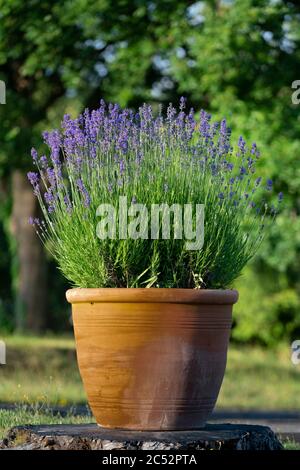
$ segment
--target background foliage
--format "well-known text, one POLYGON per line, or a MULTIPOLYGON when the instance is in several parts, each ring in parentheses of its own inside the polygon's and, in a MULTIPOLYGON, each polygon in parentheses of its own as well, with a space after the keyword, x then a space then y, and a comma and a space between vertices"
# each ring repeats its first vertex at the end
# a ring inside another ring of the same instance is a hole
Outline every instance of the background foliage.
MULTIPOLYGON (((75 114, 86 106, 96 107, 100 97, 135 108, 146 100, 154 103, 177 101, 182 94, 186 96, 190 105, 212 111, 216 117, 225 116, 233 127, 233 133, 256 141, 262 153, 261 171, 274 179, 276 192, 283 191, 285 195, 285 208, 254 262, 237 284, 241 295, 235 310, 236 316, 235 338, 240 341, 257 341, 273 345, 279 338, 293 338, 300 334, 299 308, 300 304, 300 169, 299 165, 300 139, 300 107, 291 103, 291 83, 299 78, 300 64, 300 7, 297 1, 271 0, 208 0, 200 2, 173 0, 114 0, 69 0, 65 1, 15 0, 0 0, 0 78, 7 83, 7 104, 0 107, 0 168, 1 182, 0 275, 0 321, 2 326, 14 328, 18 293, 19 252, 10 229, 10 221, 14 206, 13 175, 16 169, 28 170, 30 146, 38 146, 40 130, 56 126, 65 111, 75 114)), ((56 312, 64 312, 63 283, 48 260, 49 307, 44 325, 53 328, 66 328, 67 314, 58 317, 56 312)))

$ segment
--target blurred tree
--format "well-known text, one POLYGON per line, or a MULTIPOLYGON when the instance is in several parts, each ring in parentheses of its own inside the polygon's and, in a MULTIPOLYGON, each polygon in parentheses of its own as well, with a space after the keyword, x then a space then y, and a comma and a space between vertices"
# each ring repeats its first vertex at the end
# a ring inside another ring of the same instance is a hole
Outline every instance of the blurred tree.
POLYGON ((193 101, 199 100, 220 116, 227 116, 236 136, 242 134, 256 141, 263 156, 260 171, 274 180, 276 192, 284 191, 285 209, 278 218, 254 263, 239 286, 243 295, 236 309, 237 317, 237 326, 234 332, 235 338, 244 340, 257 339, 268 344, 300 333, 299 322, 297 316, 300 306, 300 278, 299 274, 300 256, 300 172, 299 168, 300 146, 300 107, 292 104, 292 82, 299 78, 300 64, 300 5, 297 1, 237 0, 233 2, 199 2, 193 6, 192 21, 197 24, 198 35, 193 29, 186 31, 181 57, 165 52, 170 62, 170 73, 176 80, 182 93, 187 89, 193 101), (256 290, 259 295, 253 295, 256 290))
MULTIPOLYGON (((44 128, 56 126, 65 110, 76 112, 84 106, 97 106, 100 97, 128 106, 135 107, 145 100, 167 104, 171 100, 178 100, 180 95, 185 95, 190 105, 210 109, 218 116, 227 116, 234 132, 256 140, 265 158, 261 170, 276 180, 275 190, 285 192, 285 210, 279 219, 253 268, 257 284, 266 271, 271 272, 273 281, 268 287, 268 294, 273 295, 278 286, 286 291, 288 302, 278 297, 278 309, 287 309, 286 305, 291 305, 291 289, 296 291, 299 300, 300 284, 299 267, 300 257, 300 241, 297 232, 300 211, 299 134, 300 127, 299 108, 291 103, 291 84, 298 76, 300 68, 300 8, 298 0, 210 0, 202 1, 172 0, 116 0, 112 2, 105 0, 42 0, 0 0, 0 77, 7 85, 7 104, 0 107, 1 128, 0 169, 2 178, 12 182, 14 198, 12 214, 14 220, 27 217, 24 199, 29 197, 24 175, 29 163, 28 155, 31 145, 36 146, 41 152, 40 133, 44 128), (284 287, 281 281, 283 276, 286 280, 284 287)), ((26 318, 26 327, 41 329, 44 321, 45 290, 43 252, 36 248, 31 255, 29 249, 39 243, 33 231, 21 223, 14 223, 19 263, 34 259, 36 267, 29 276, 27 268, 19 269, 18 292, 18 305, 26 304, 19 318, 26 318), (26 240, 25 253, 21 253, 21 240, 26 240), (41 293, 33 301, 37 285, 41 293)), ((236 334, 243 338, 243 317, 242 311, 236 334)))
POLYGON ((110 98, 113 94, 123 104, 137 102, 148 97, 151 84, 159 74, 152 62, 160 35, 167 31, 169 15, 180 18, 186 7, 187 2, 158 1, 161 17, 155 12, 155 18, 151 19, 152 2, 118 1, 113 2, 84 0, 61 1, 19 0, 0 0, 0 77, 6 84, 7 91, 6 104, 0 108, 1 127, 0 132, 1 145, 0 154, 0 177, 11 181, 12 206, 11 229, 15 241, 11 243, 17 261, 12 264, 18 266, 16 283, 16 318, 18 327, 38 331, 45 327, 47 298, 45 259, 44 253, 33 229, 27 223, 28 215, 37 215, 37 205, 26 178, 26 172, 30 164, 29 151, 32 144, 41 150, 40 133, 46 126, 54 127, 68 105, 68 100, 77 102, 77 109, 86 105, 95 106, 103 94, 110 98), (130 80, 123 63, 123 54, 127 49, 128 53, 127 60, 136 66, 134 80, 130 80), (116 59, 120 64, 117 84, 108 77, 116 75, 115 63, 116 59))

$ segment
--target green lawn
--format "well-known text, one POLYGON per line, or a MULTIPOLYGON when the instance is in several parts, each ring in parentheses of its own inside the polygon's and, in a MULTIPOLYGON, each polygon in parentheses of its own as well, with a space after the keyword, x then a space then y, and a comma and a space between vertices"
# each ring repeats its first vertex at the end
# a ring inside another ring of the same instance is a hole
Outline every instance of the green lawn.
POLYGON ((223 384, 217 406, 222 407, 242 409, 253 409, 270 410, 283 409, 287 410, 300 409, 300 365, 294 365, 290 359, 290 344, 282 344, 275 350, 269 350, 258 347, 250 347, 230 346, 227 367, 223 384))
POLYGON ((31 403, 38 402, 65 405, 68 403, 76 403, 85 402, 86 399, 77 366, 74 342, 73 337, 53 337, 45 338, 17 336, 1 337, 6 342, 7 352, 6 365, 0 367, 0 402, 20 402, 31 403))
POLYGON ((16 410, 0 410, 0 440, 4 437, 9 429, 16 426, 27 424, 35 425, 44 424, 74 424, 89 423, 95 421, 89 416, 73 416, 71 413, 65 417, 55 416, 49 411, 43 407, 35 406, 29 409, 23 405, 19 405, 16 410))

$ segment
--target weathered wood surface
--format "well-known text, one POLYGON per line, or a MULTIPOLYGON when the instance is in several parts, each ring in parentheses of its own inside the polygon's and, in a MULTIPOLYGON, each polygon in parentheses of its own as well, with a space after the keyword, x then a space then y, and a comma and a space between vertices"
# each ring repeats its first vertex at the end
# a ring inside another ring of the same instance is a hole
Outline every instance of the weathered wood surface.
POLYGON ((281 450, 282 446, 276 435, 269 427, 256 425, 224 424, 208 424, 205 429, 194 431, 160 432, 140 432, 104 429, 94 424, 84 424, 82 425, 55 425, 21 426, 12 428, 5 439, 0 444, 0 449, 37 450, 159 450, 185 450, 189 449, 198 450, 281 450))

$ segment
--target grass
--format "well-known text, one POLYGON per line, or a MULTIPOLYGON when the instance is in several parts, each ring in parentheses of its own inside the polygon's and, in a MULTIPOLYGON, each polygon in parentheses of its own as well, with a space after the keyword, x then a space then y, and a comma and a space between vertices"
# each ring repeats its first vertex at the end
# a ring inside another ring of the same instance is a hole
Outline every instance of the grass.
POLYGON ((292 440, 288 439, 283 443, 283 445, 285 450, 300 450, 300 444, 292 440))
POLYGON ((31 403, 38 402, 62 405, 85 402, 86 398, 77 366, 74 341, 72 337, 50 337, 11 336, 2 338, 6 344, 7 352, 6 365, 0 369, 0 402, 14 402, 31 403))
MULTIPOLYGON (((74 341, 72 337, 48 337, 12 336, 4 337, 0 336, 7 344, 7 365, 0 367, 0 402, 21 403, 43 403, 61 405, 85 403, 86 399, 77 366, 74 341)), ((218 408, 233 408, 243 410, 258 409, 256 410, 300 409, 300 366, 293 365, 290 360, 290 344, 280 344, 276 350, 269 350, 256 346, 244 346, 230 345, 227 368, 222 388, 218 402, 218 408)), ((74 420, 84 420, 84 418, 68 417, 63 419, 46 412, 44 407, 35 407, 32 412, 25 407, 20 407, 20 411, 16 412, 0 410, 0 430, 19 424, 31 423, 70 422, 74 420)))
POLYGON ((251 409, 270 410, 283 409, 287 410, 300 409, 300 365, 296 366, 290 361, 290 344, 282 343, 275 349, 267 349, 256 346, 257 347, 231 345, 229 350, 227 367, 223 384, 218 402, 219 407, 224 407, 240 409, 251 409))
POLYGON ((16 410, 0 410, 0 440, 5 436, 9 429, 13 427, 30 423, 31 425, 48 424, 77 424, 94 422, 90 416, 73 416, 71 413, 63 417, 54 415, 45 407, 36 406, 30 407, 19 405, 16 410))

